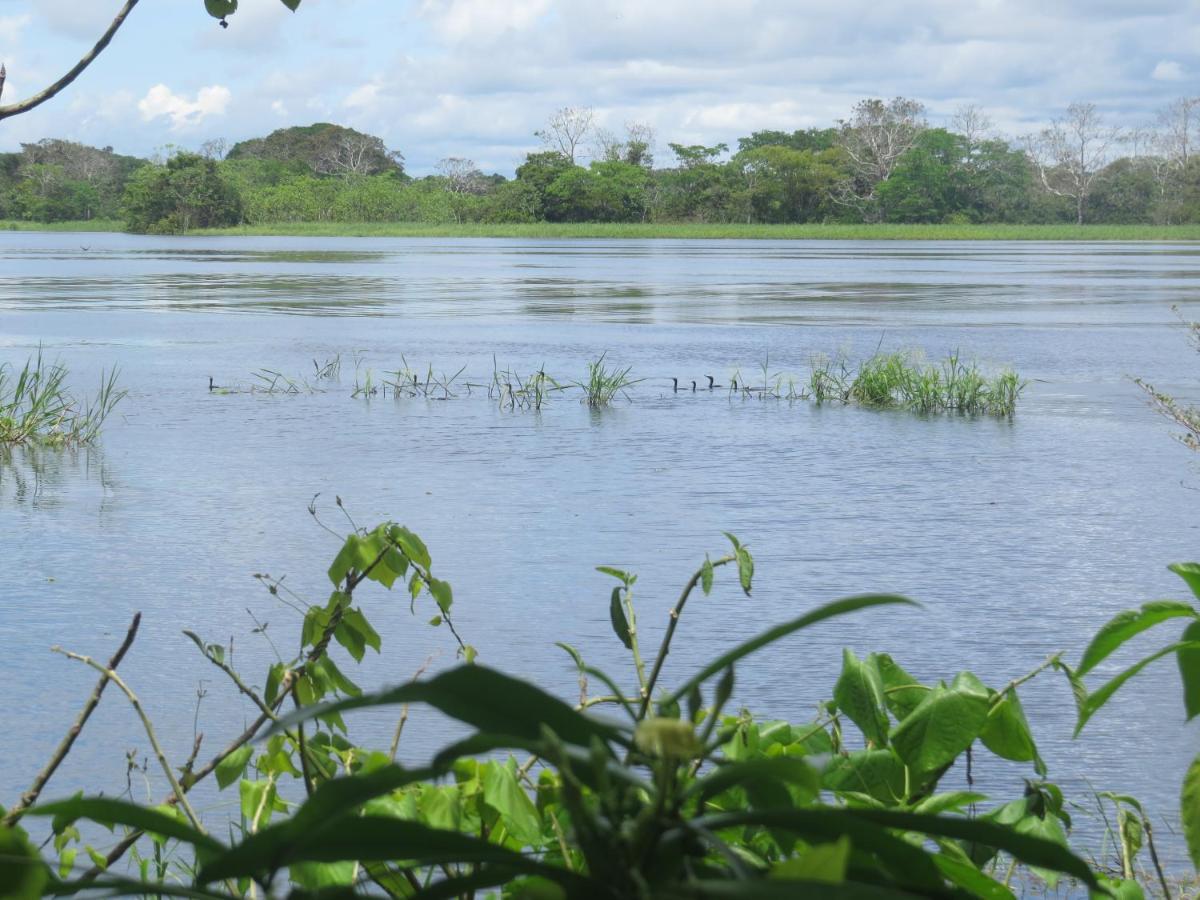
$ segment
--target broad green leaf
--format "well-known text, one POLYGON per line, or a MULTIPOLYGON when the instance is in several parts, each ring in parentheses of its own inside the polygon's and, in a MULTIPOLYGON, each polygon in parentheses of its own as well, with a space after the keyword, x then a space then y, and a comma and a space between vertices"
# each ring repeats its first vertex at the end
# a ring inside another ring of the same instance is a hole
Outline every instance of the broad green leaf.
POLYGON ((242 779, 239 783, 239 791, 240 811, 244 821, 248 827, 258 819, 256 824, 259 828, 268 822, 274 804, 275 788, 273 779, 242 779))
POLYGON ((1016 691, 1009 688, 1002 698, 993 701, 980 737, 986 747, 1001 758, 1019 762, 1030 762, 1039 759, 1031 731, 1016 691))
POLYGON ((429 585, 430 592, 442 613, 445 614, 450 611, 453 601, 453 596, 450 584, 435 578, 429 578, 429 585))
POLYGON ((611 594, 610 603, 610 619, 612 627, 615 633, 627 649, 632 649, 632 640, 629 625, 622 604, 620 587, 614 587, 611 594))
POLYGON ((836 884, 845 881, 851 850, 851 843, 844 834, 836 842, 817 844, 808 848, 797 856, 776 865, 767 876, 772 879, 799 879, 836 884))
POLYGON ((365 655, 366 645, 362 635, 343 618, 337 625, 334 631, 334 638, 351 656, 357 662, 361 662, 365 655))
POLYGON ((861 661, 847 648, 843 653, 843 666, 833 691, 833 699, 839 711, 856 724, 868 741, 876 747, 886 747, 888 738, 888 723, 881 676, 872 659, 868 657, 866 662, 861 661))
POLYGON ((980 734, 987 720, 989 706, 987 696, 958 689, 949 689, 939 686, 906 718, 893 731, 891 737, 895 751, 914 773, 923 776, 947 765, 963 753, 980 734))
POLYGON ((867 658, 873 661, 880 675, 887 707, 898 720, 902 720, 912 712, 929 693, 929 688, 919 683, 887 654, 872 654, 867 658))
POLYGON ((823 774, 823 783, 827 789, 840 793, 857 793, 866 795, 886 805, 895 805, 905 797, 905 766, 891 749, 874 750, 856 751, 844 756, 836 755, 829 762, 823 774))
POLYGON ((1192 562, 1186 563, 1178 563, 1168 566, 1169 570, 1183 578, 1197 598, 1200 598, 1200 563, 1192 562))
POLYGON ((47 865, 41 858, 37 850, 29 841, 25 832, 19 827, 0 827, 0 893, 15 900, 34 900, 41 897, 50 877, 47 865))
POLYGON ((1157 651, 1124 671, 1103 685, 1099 690, 1089 693, 1085 692, 1081 695, 1077 693, 1078 719, 1074 734, 1077 737, 1093 714, 1106 704, 1119 688, 1149 665, 1162 657, 1185 648, 1200 649, 1200 643, 1184 641, 1172 644, 1157 651))
POLYGON ((629 584, 631 579, 629 573, 614 567, 606 566, 595 566, 596 571, 613 577, 625 584, 629 584))
POLYGON ((377 652, 381 651, 381 638, 359 608, 346 608, 343 613, 343 623, 356 632, 364 644, 377 652))
POLYGON ((1124 643, 1136 635, 1168 619, 1184 616, 1195 618, 1198 613, 1190 604, 1179 601, 1162 600, 1146 603, 1138 609, 1121 612, 1102 627, 1085 651, 1075 675, 1081 677, 1085 675, 1124 643))
POLYGON ((328 819, 300 831, 290 827, 292 823, 286 822, 247 837, 243 842, 204 865, 197 876, 198 883, 205 884, 224 879, 251 876, 299 862, 316 862, 410 860, 421 866, 448 864, 492 863, 506 866, 517 872, 541 875, 574 885, 579 879, 562 869, 541 863, 479 838, 453 831, 431 828, 419 823, 374 816, 351 816, 328 819), (281 842, 277 836, 282 831, 287 831, 287 840, 281 842))
POLYGON ((290 879, 298 886, 312 891, 317 891, 323 888, 330 888, 354 885, 357 872, 355 861, 347 862, 321 863, 294 863, 289 868, 290 879))
POLYGON ((216 766, 215 775, 219 788, 223 789, 240 779, 253 753, 253 746, 245 745, 227 756, 216 766))
POLYGON ((1180 804, 1180 814, 1189 854, 1195 868, 1200 871, 1200 756, 1197 756, 1190 765, 1183 780, 1180 804))
POLYGON ((915 602, 897 595, 886 595, 872 594, 849 597, 825 605, 809 613, 769 629, 732 649, 710 663, 670 695, 668 699, 676 701, 685 696, 690 690, 739 660, 797 631, 825 620, 860 610, 877 606, 897 604, 917 606, 915 602))
POLYGON ((803 758, 782 756, 772 758, 762 757, 721 766, 716 771, 697 780, 686 790, 685 796, 699 795, 699 802, 702 807, 707 801, 732 787, 741 786, 757 781, 776 782, 798 788, 805 803, 815 798, 820 788, 820 776, 803 758))
POLYGON ((510 834, 526 846, 538 846, 542 836, 542 824, 540 815, 527 794, 518 783, 513 773, 505 766, 493 763, 488 768, 483 780, 483 801, 499 814, 502 822, 510 834))
POLYGON ((739 547, 735 550, 736 555, 740 584, 744 593, 749 597, 752 587, 752 582, 754 571, 754 562, 752 557, 748 550, 744 547, 739 547))
POLYGON ((208 850, 225 850, 222 844, 171 814, 118 800, 106 798, 73 797, 67 800, 41 804, 26 810, 25 816, 53 816, 62 821, 72 822, 79 819, 87 819, 107 826, 122 825, 162 835, 208 850))
POLYGON ((286 666, 282 663, 275 663, 269 669, 264 690, 264 700, 269 706, 273 705, 278 697, 279 688, 286 671, 286 666))
POLYGON ((209 15, 218 19, 223 19, 232 14, 237 10, 238 0, 204 0, 205 8, 209 15))
POLYGON ((924 799, 913 808, 914 812, 926 814, 939 814, 947 812, 959 812, 973 804, 977 804, 987 800, 986 795, 964 791, 953 791, 933 795, 924 799))
POLYGON ((983 900, 1014 900, 1015 895, 1010 890, 981 871, 968 860, 950 856, 944 853, 940 853, 934 856, 934 862, 949 881, 983 900))
POLYGON ((448 670, 428 680, 410 683, 378 693, 344 700, 295 712, 273 727, 273 731, 284 729, 315 716, 364 708, 412 703, 426 703, 480 731, 526 738, 533 740, 540 739, 544 725, 565 742, 589 747, 593 737, 605 741, 620 737, 616 728, 577 711, 565 703, 531 684, 483 666, 467 665, 448 670))
POLYGON ((430 555, 423 541, 416 535, 403 526, 392 526, 388 531, 389 537, 397 544, 408 559, 427 570, 431 563, 430 555))
POLYGON ((714 577, 714 572, 711 560, 707 556, 701 570, 701 585, 703 593, 707 595, 711 593, 714 577))
POLYGON ((302 0, 280 0, 287 8, 293 12, 297 10, 302 0))
POLYGON ((1183 641, 1191 642, 1190 646, 1181 647, 1177 654, 1177 662, 1183 687, 1186 716, 1189 721, 1200 713, 1200 620, 1189 623, 1182 634, 1183 641))

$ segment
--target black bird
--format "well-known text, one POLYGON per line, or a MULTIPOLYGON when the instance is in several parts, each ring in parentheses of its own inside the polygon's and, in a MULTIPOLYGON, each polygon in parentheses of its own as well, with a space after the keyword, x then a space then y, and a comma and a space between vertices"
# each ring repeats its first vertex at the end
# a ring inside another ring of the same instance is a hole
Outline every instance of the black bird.
POLYGON ((673 391, 677 393, 679 390, 678 383, 678 379, 672 376, 673 387, 673 391))
POLYGON ((710 375, 704 376, 707 378, 709 383, 708 388, 710 390, 717 388, 724 387, 723 385, 714 383, 715 381, 714 376, 710 375))
POLYGON ((80 245, 80 249, 85 252, 90 251, 90 247, 88 246, 80 245))
POLYGON ((694 379, 691 383, 691 389, 693 393, 697 391, 697 385, 695 380, 694 379))
POLYGON ((208 387, 209 392, 212 392, 218 388, 214 383, 214 380, 212 376, 209 376, 209 380, 208 387))

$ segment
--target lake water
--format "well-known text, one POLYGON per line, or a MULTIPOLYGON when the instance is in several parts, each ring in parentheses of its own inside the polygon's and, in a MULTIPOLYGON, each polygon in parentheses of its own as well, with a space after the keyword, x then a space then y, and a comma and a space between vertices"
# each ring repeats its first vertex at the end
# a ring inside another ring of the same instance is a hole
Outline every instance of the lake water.
MULTIPOLYGON (((21 451, 0 458, 0 671, 7 697, 0 711, 0 804, 26 788, 95 682, 90 671, 48 651, 56 644, 107 659, 135 610, 145 614, 140 638, 121 670, 154 717, 171 758, 181 764, 199 727, 209 756, 253 714, 180 632, 186 627, 234 648, 237 665, 257 684, 272 656, 250 613, 284 649, 294 646, 299 622, 252 579, 256 571, 281 576, 303 598, 325 600, 325 569, 338 545, 305 511, 314 493, 325 521, 343 529, 336 495, 360 524, 395 518, 424 537, 439 575, 454 584, 456 625, 484 660, 572 697, 575 675, 555 641, 570 641, 593 663, 631 675, 608 621, 606 563, 637 571, 641 633, 655 645, 671 602, 705 553, 722 553, 726 529, 751 545, 758 567, 753 599, 742 598, 730 576, 688 609, 666 672, 667 683, 763 628, 844 594, 888 589, 920 599, 923 610, 866 612, 798 635, 739 668, 739 698, 763 714, 805 721, 831 692, 843 648, 888 651, 921 679, 947 678, 967 667, 998 687, 1062 649, 1072 661, 1111 613, 1149 599, 1185 595, 1166 563, 1200 557, 1196 459, 1172 439, 1129 376, 1194 397, 1198 361, 1170 307, 1200 319, 1200 248, 1191 245, 152 238, 110 235, 0 233, 0 362, 20 363, 40 345, 87 387, 115 363, 129 392, 94 450, 73 452, 21 451), (870 354, 876 349, 921 349, 933 359, 957 350, 989 367, 1014 366, 1030 384, 1011 422, 732 398, 724 391, 673 394, 670 384, 770 369, 803 377, 816 353, 870 354), (642 379, 614 408, 591 412, 573 397, 556 397, 538 413, 502 410, 477 390, 447 401, 350 398, 355 379, 408 365, 487 382, 494 365, 577 380, 600 353, 642 379), (261 367, 300 377, 341 353, 342 380, 296 396, 209 392, 207 383, 248 388, 261 367)), ((1052 777, 1088 805, 1088 786, 1136 794, 1149 803, 1176 865, 1183 853, 1169 831, 1197 731, 1183 726, 1177 676, 1168 661, 1128 687, 1073 743, 1074 704, 1062 678, 1047 673, 1021 690, 1052 777)), ((450 634, 427 626, 428 601, 411 617, 406 599, 374 588, 360 595, 386 646, 358 672, 367 687, 405 680, 433 653, 437 667, 455 660, 450 634)), ((126 787, 126 750, 146 747, 135 718, 111 691, 49 791, 54 797, 85 786, 126 787)), ((421 761, 449 735, 437 717, 417 711, 406 729, 402 757, 421 761)), ((986 786, 1011 791, 1029 771, 988 759, 976 767, 986 786)), ((366 721, 385 745, 388 722, 366 721)), ((231 802, 208 792, 205 809, 231 802)))

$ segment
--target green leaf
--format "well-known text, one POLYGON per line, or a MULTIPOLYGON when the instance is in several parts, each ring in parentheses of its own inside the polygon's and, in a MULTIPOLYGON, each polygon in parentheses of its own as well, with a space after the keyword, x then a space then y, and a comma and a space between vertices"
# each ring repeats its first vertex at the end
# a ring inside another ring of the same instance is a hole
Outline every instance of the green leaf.
POLYGON ((702 590, 705 595, 709 595, 712 589, 714 577, 714 572, 712 562, 707 556, 701 570, 701 584, 702 590))
POLYGON ((1190 765, 1184 777, 1180 804, 1180 814, 1189 854, 1195 868, 1200 871, 1200 756, 1197 756, 1190 765))
POLYGON ((1200 619, 1188 624, 1182 635, 1184 641, 1191 642, 1191 646, 1181 647, 1177 653, 1177 662, 1183 687, 1186 716, 1189 721, 1200 713, 1200 619))
POLYGON ((355 861, 329 863, 294 863, 289 868, 289 876, 296 885, 311 891, 318 891, 324 888, 347 886, 354 885, 357 870, 355 861))
POLYGON ((50 879, 50 873, 34 846, 30 843, 25 832, 20 827, 0 827, 0 883, 3 896, 19 900, 35 900, 43 895, 43 890, 50 879))
POLYGON ((1194 649, 1200 648, 1200 644, 1185 641, 1172 644, 1157 651, 1124 671, 1106 683, 1097 691, 1077 696, 1078 718, 1074 734, 1077 737, 1093 714, 1104 706, 1118 689, 1152 663, 1162 657, 1185 648, 1194 649))
POLYGON ((301 831, 284 822, 247 837, 242 843, 203 866, 196 878, 201 885, 224 879, 255 875, 300 862, 317 862, 411 860, 420 866, 483 863, 501 864, 517 872, 542 875, 563 883, 575 884, 579 879, 562 869, 541 863, 487 841, 454 831, 431 828, 419 823, 378 816, 351 816, 324 820, 301 831), (280 833, 286 833, 286 841, 279 840, 280 833))
POLYGON ((924 799, 913 808, 914 812, 929 814, 939 814, 947 812, 958 812, 971 805, 987 801, 986 795, 963 791, 953 791, 933 795, 924 799))
POLYGON ((800 854, 775 866, 767 876, 771 879, 800 879, 826 883, 840 883, 845 881, 851 850, 851 843, 844 834, 835 843, 824 843, 811 846, 800 854))
POLYGON ((626 572, 617 568, 608 566, 596 566, 596 571, 613 577, 627 585, 631 583, 631 576, 626 572))
POLYGON ((948 689, 938 685, 917 708, 894 729, 891 736, 894 750, 916 775, 924 776, 949 764, 968 748, 979 735, 987 721, 989 704, 986 696, 958 689, 948 689))
POLYGON ((594 737, 606 742, 621 736, 616 728, 578 712, 565 703, 531 684, 483 666, 467 665, 451 669, 425 681, 414 682, 381 692, 297 711, 274 726, 272 731, 278 731, 318 715, 364 708, 424 702, 480 731, 540 740, 543 726, 548 727, 564 742, 588 746, 594 737))
POLYGON ((337 625, 334 631, 334 638, 350 655, 357 662, 361 662, 365 655, 366 644, 362 635, 343 618, 337 625))
POLYGON ((253 746, 245 745, 226 756, 217 766, 215 770, 215 775, 219 788, 223 789, 240 779, 253 753, 253 746))
POLYGON ((232 14, 237 10, 238 0, 204 0, 205 8, 209 15, 218 19, 223 19, 232 14))
POLYGON ((538 846, 542 837, 542 823, 540 815, 527 794, 518 783, 512 771, 507 767, 493 762, 488 767, 483 780, 483 801, 499 814, 504 825, 512 836, 526 846, 538 846))
POLYGON ((343 622, 357 634, 364 644, 377 652, 381 651, 381 638, 359 608, 348 608, 343 611, 343 622))
POLYGON ((269 669, 264 692, 264 700, 269 706, 273 705, 278 697, 279 688, 286 670, 286 666, 282 663, 277 663, 272 665, 269 669))
POLYGON ((453 601, 452 589, 449 583, 435 578, 429 578, 429 588, 432 595, 440 610, 445 614, 450 611, 453 601))
POLYGON ((302 0, 280 0, 287 8, 293 12, 297 10, 302 0))
POLYGON ((889 654, 871 654, 867 660, 873 661, 881 678, 886 705, 898 721, 908 716, 925 699, 930 689, 922 685, 893 660, 889 654))
POLYGON ((809 613, 771 628, 744 642, 711 662, 671 694, 668 699, 677 702, 693 688, 743 658, 795 632, 828 619, 875 606, 898 604, 918 606, 915 602, 897 595, 870 594, 845 598, 825 605, 809 613))
POLYGON ((611 594, 610 603, 610 619, 612 627, 615 633, 627 649, 632 649, 632 638, 621 600, 621 587, 614 587, 611 594))
POLYGON ((1168 569, 1183 578, 1197 598, 1200 598, 1200 563, 1192 562, 1186 563, 1178 563, 1169 565, 1168 569))
POLYGON ((107 826, 122 825, 166 836, 208 850, 224 850, 224 845, 171 814, 118 800, 106 798, 73 797, 67 800, 41 804, 26 811, 26 816, 55 816, 61 821, 70 822, 80 819, 88 819, 107 826))
POLYGON ((804 759, 796 757, 781 756, 772 758, 761 757, 721 766, 713 773, 697 780, 686 790, 685 796, 698 795, 701 807, 714 797, 735 786, 745 786, 756 782, 795 786, 808 803, 815 798, 820 788, 819 775, 804 759))
POLYGON ((752 556, 746 548, 742 547, 738 547, 735 552, 737 561, 740 584, 746 596, 750 596, 752 585, 752 581, 754 570, 754 564, 752 556))
POLYGON ((1196 617, 1196 612, 1190 604, 1179 601, 1162 600, 1146 603, 1140 609, 1121 612, 1101 628, 1085 651, 1076 673, 1081 678, 1124 643, 1136 635, 1166 620, 1180 616, 1196 617))
POLYGON ((1015 895, 1010 890, 981 871, 967 859, 952 857, 944 853, 940 853, 934 856, 934 862, 950 882, 967 890, 970 894, 983 900, 1014 900, 1015 895))
POLYGON ((1038 759, 1038 755, 1028 722, 1015 689, 1009 689, 999 701, 993 701, 980 737, 984 745, 999 757, 1018 762, 1030 762, 1038 759))
POLYGON ((428 571, 431 561, 429 552, 422 540, 406 528, 401 526, 392 526, 388 532, 389 537, 397 544, 408 559, 428 571))
POLYGON ((847 648, 843 653, 843 666, 833 691, 833 699, 839 711, 856 724, 868 741, 876 747, 886 747, 888 739, 888 722, 880 674, 870 658, 865 662, 860 660, 847 648))
POLYGON ((270 779, 242 779, 239 784, 239 796, 241 816, 248 827, 258 817, 258 826, 265 825, 269 818, 275 795, 274 781, 270 779))
POLYGON ((857 751, 844 755, 835 755, 828 764, 823 774, 823 783, 826 788, 840 794, 851 793, 863 794, 887 805, 895 805, 905 797, 905 766, 891 749, 857 751))

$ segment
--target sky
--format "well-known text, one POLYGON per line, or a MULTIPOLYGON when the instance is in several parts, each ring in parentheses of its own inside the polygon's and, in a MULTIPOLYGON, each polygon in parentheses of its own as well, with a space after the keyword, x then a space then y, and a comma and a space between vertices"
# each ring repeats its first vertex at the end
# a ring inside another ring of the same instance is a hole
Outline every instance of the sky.
MULTIPOLYGON (((756 130, 824 127, 848 116, 854 103, 866 97, 908 96, 926 103, 930 123, 942 126, 964 104, 980 106, 1003 136, 1014 137, 1042 128, 1072 101, 1093 102, 1114 125, 1152 125, 1157 110, 1177 97, 1200 94, 1200 0, 612 0, 304 0, 294 15, 277 0, 243 0, 225 30, 205 13, 202 0, 141 0, 107 51, 62 94, 31 113, 0 121, 0 151, 45 137, 60 137, 146 157, 167 144, 195 149, 208 139, 242 140, 283 127, 327 120, 377 135, 404 154, 410 174, 428 174, 444 156, 470 157, 484 170, 509 174, 540 142, 534 134, 560 106, 592 106, 598 123, 618 134, 629 121, 653 126, 659 161, 670 162, 667 143, 730 143, 756 130)), ((121 0, 0 0, 0 60, 9 70, 3 103, 34 93, 66 71, 101 34, 121 0)))

